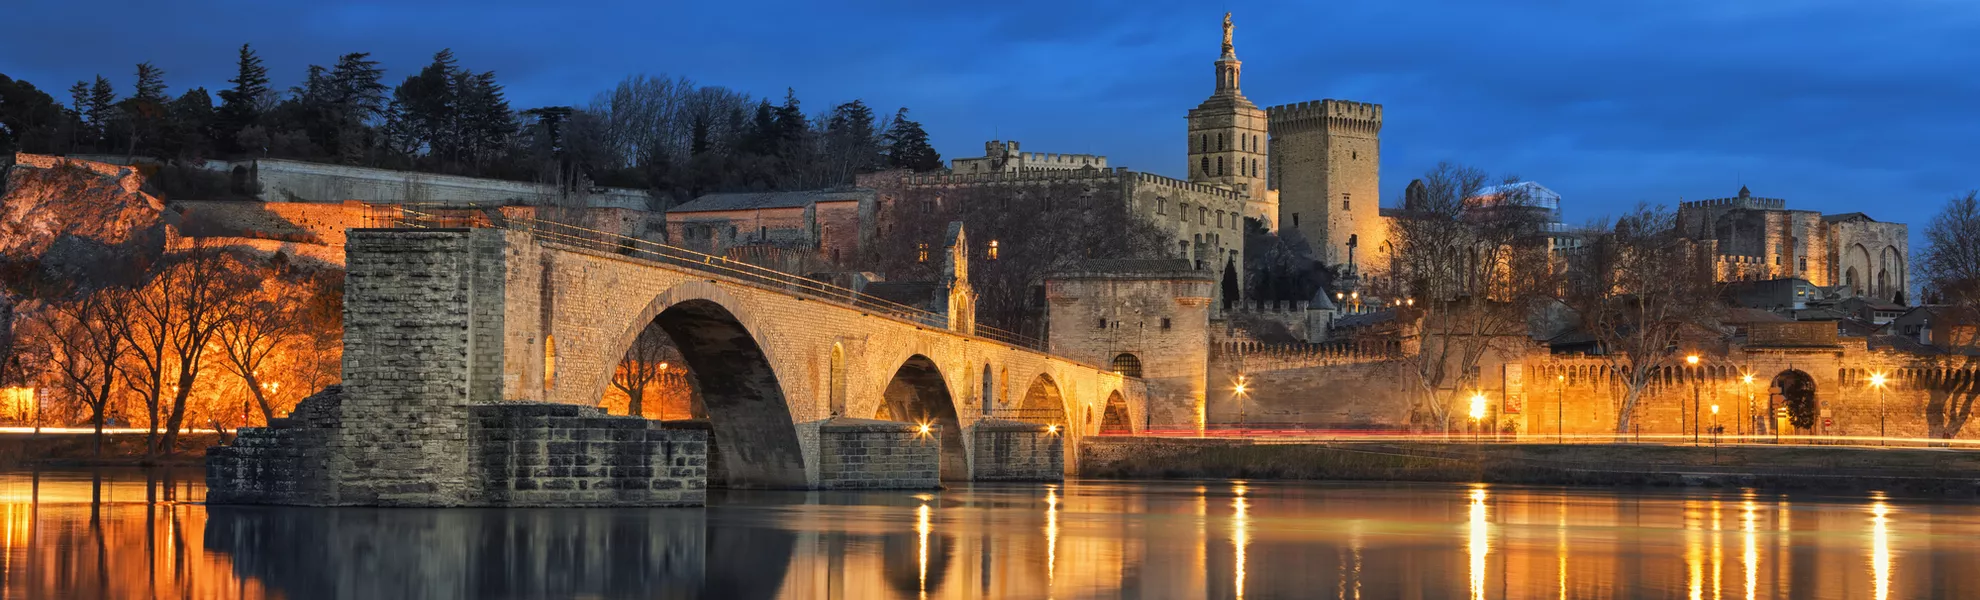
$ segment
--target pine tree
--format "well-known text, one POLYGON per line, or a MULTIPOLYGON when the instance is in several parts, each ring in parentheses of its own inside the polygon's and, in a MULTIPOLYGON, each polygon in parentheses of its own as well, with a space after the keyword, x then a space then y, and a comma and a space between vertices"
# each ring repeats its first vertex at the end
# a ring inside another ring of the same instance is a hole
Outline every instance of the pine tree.
POLYGON ((478 173, 482 167, 498 159, 515 132, 515 117, 504 97, 502 86, 497 82, 493 71, 463 77, 456 94, 460 99, 458 132, 468 155, 468 161, 478 173))
POLYGON ((109 81, 101 75, 97 75, 91 85, 85 111, 93 134, 92 139, 93 144, 92 149, 100 152, 108 150, 110 133, 112 129, 110 121, 115 120, 117 98, 109 81))
POLYGON ((908 119, 908 109, 904 107, 899 109, 894 119, 892 126, 886 135, 888 165, 893 168, 904 168, 919 172, 933 171, 942 168, 942 161, 939 153, 932 148, 927 134, 919 123, 908 119))
POLYGON ((209 93, 203 88, 196 87, 189 90, 171 103, 167 111, 167 125, 162 146, 167 157, 183 160, 200 160, 210 154, 216 140, 215 113, 209 93))
POLYGON ((236 76, 229 80, 233 87, 219 92, 222 104, 219 110, 216 135, 222 147, 239 150, 239 145, 235 141, 241 130, 256 124, 260 116, 261 104, 270 93, 267 71, 261 60, 248 44, 243 44, 239 51, 236 76))
POLYGON ((435 54, 433 61, 419 72, 406 78, 394 91, 390 118, 387 122, 388 134, 394 139, 393 146, 411 155, 423 155, 443 163, 458 161, 460 149, 457 120, 460 101, 456 94, 461 73, 450 50, 444 49, 435 54))
POLYGON ((371 124, 385 113, 387 87, 380 82, 383 72, 378 62, 369 58, 369 53, 351 53, 342 56, 327 76, 328 106, 329 143, 322 145, 335 149, 339 161, 348 164, 359 164, 363 162, 370 145, 371 124))
POLYGON ((76 124, 70 141, 73 148, 93 148, 99 135, 96 124, 90 122, 87 117, 89 113, 90 99, 90 88, 88 82, 78 80, 69 90, 71 97, 71 105, 70 110, 76 124))
POLYGON ((163 78, 164 71, 147 61, 136 65, 136 82, 133 95, 131 99, 142 102, 148 102, 162 106, 167 100, 163 78))

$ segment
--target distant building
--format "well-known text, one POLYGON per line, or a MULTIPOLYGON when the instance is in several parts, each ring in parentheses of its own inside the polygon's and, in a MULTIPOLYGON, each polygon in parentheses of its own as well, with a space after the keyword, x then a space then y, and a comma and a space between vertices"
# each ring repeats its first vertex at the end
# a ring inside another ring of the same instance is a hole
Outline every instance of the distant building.
POLYGON ((1826 215, 1813 211, 1787 209, 1782 199, 1755 197, 1743 186, 1736 197, 1682 203, 1677 217, 1682 235, 1712 244, 1721 281, 1751 281, 1800 277, 1817 286, 1842 286, 1846 294, 1904 305, 1908 283, 1908 230, 1905 224, 1879 222, 1860 212, 1826 215))
MULTIPOLYGON (((853 260, 862 246, 862 214, 870 214, 876 198, 874 190, 854 188, 841 190, 707 194, 667 211, 666 220, 668 239, 675 246, 714 255, 729 256, 757 264, 765 264, 748 255, 774 253, 783 250, 800 252, 836 268, 853 260)), ((781 264, 789 260, 772 260, 779 266, 796 270, 798 266, 781 264)))

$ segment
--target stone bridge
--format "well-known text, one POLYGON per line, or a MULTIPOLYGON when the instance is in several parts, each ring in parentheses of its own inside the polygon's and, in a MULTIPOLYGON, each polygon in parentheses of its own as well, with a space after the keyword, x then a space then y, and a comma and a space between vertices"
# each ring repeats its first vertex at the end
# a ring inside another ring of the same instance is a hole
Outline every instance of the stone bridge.
MULTIPOLYGON (((656 324, 675 343, 693 374, 708 419, 708 483, 736 487, 805 488, 928 488, 941 480, 1056 479, 1067 470, 1064 446, 1105 427, 1124 431, 1143 421, 1145 392, 1140 380, 1035 350, 1017 339, 976 336, 968 302, 941 314, 909 309, 817 282, 629 239, 602 241, 537 228, 351 229, 348 234, 344 382, 334 421, 344 448, 330 463, 329 479, 367 490, 327 504, 445 504, 502 503, 445 500, 477 493, 428 490, 435 484, 483 490, 487 472, 523 473, 530 460, 508 456, 528 434, 490 432, 507 418, 488 411, 507 406, 598 406, 617 364, 643 329, 656 324), (519 461, 513 471, 481 466, 476 460, 519 461), (403 492, 404 501, 366 501, 403 492)), ((531 446, 554 466, 565 446, 531 446)), ((579 439, 585 434, 550 432, 548 440, 579 439)))

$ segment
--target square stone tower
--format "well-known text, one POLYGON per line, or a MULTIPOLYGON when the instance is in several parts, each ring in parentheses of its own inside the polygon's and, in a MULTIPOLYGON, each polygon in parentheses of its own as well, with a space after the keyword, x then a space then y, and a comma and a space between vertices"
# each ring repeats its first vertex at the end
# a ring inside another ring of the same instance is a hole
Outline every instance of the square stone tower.
POLYGON ((1240 87, 1241 62, 1235 58, 1230 17, 1229 12, 1225 15, 1222 54, 1214 64, 1216 77, 1213 95, 1187 114, 1190 182, 1225 186, 1246 197, 1245 216, 1271 223, 1277 216, 1273 198, 1266 193, 1267 158, 1269 149, 1266 113, 1242 95, 1240 87))
POLYGON ((1349 265, 1364 273, 1370 265, 1382 264, 1389 229, 1380 214, 1379 159, 1382 110, 1381 105, 1331 99, 1268 107, 1269 186, 1278 191, 1280 230, 1297 229, 1313 248, 1316 259, 1330 265, 1349 265))

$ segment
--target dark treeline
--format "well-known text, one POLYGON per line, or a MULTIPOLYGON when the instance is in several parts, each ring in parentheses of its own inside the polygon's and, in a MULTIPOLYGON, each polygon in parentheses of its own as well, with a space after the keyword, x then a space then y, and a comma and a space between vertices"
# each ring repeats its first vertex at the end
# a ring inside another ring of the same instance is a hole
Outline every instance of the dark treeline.
POLYGON ((212 158, 283 158, 558 184, 573 189, 586 184, 651 189, 662 204, 716 191, 810 189, 850 183, 854 174, 892 168, 934 170, 942 165, 925 132, 904 107, 884 116, 858 99, 807 116, 793 90, 776 102, 720 87, 698 85, 687 79, 632 76, 583 105, 513 109, 495 73, 463 67, 448 49, 392 87, 379 63, 363 52, 341 55, 331 66, 310 65, 301 83, 285 91, 271 88, 268 66, 245 44, 236 56, 236 75, 216 94, 198 86, 170 96, 164 71, 150 63, 138 63, 126 88, 101 75, 69 86, 66 104, 30 83, 0 75, 0 152, 119 154, 182 163, 212 158))

